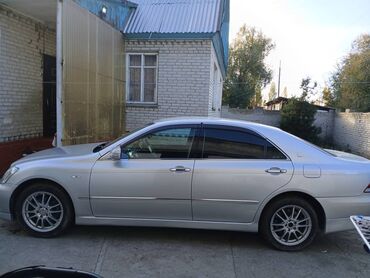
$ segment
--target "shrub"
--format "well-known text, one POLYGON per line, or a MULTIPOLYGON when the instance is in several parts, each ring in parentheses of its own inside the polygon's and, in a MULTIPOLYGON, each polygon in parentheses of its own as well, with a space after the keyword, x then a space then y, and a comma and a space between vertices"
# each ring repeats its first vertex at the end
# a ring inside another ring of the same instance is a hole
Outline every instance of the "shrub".
POLYGON ((318 143, 319 141, 318 136, 321 132, 321 128, 314 127, 315 116, 317 109, 311 104, 305 101, 300 100, 295 98, 291 98, 281 111, 281 118, 280 127, 284 130, 301 138, 314 143, 318 143))

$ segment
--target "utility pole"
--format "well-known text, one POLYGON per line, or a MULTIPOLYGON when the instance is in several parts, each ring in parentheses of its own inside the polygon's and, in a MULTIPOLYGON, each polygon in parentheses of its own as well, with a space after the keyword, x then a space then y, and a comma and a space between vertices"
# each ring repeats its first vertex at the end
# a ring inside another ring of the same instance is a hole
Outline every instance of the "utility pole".
POLYGON ((279 65, 279 69, 278 84, 278 92, 277 97, 281 96, 280 95, 280 85, 281 71, 281 59, 279 65))

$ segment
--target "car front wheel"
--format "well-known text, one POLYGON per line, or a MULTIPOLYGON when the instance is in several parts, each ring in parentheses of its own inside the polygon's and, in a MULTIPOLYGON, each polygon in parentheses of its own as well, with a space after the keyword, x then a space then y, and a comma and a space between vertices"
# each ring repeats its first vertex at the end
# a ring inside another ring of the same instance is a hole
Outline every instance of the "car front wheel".
POLYGON ((316 237, 319 231, 318 218, 316 213, 312 206, 305 200, 301 198, 290 197, 278 200, 269 205, 262 216, 261 229, 262 235, 276 248, 283 251, 297 251, 306 247, 312 243, 316 237))
POLYGON ((57 187, 51 184, 33 184, 20 193, 16 201, 15 211, 17 220, 24 230, 35 236, 42 237, 52 237, 57 236, 66 230, 71 225, 73 217, 72 206, 70 201, 66 193, 57 187))

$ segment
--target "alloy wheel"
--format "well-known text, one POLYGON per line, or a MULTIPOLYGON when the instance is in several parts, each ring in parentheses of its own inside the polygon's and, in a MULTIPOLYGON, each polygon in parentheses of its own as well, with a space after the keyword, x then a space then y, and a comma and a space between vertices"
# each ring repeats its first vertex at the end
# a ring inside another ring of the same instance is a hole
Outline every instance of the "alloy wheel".
POLYGON ((59 226, 63 219, 64 213, 64 209, 61 201, 53 193, 42 191, 38 191, 40 192, 35 192, 28 196, 24 201, 22 207, 22 215, 23 219, 28 226, 33 230, 39 232, 49 232, 54 230, 59 226))
POLYGON ((296 205, 287 205, 278 209, 273 215, 270 222, 270 229, 272 234, 276 241, 283 245, 288 246, 293 246, 298 245, 306 240, 310 234, 312 229, 312 221, 311 217, 307 211, 303 207, 296 205))

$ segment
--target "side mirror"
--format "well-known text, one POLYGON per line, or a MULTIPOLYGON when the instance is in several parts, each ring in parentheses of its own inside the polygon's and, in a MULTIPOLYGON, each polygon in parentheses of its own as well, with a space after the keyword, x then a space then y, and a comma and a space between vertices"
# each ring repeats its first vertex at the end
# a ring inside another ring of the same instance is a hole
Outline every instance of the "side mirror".
POLYGON ((114 160, 121 160, 121 152, 122 154, 121 147, 119 146, 117 147, 111 151, 111 159, 114 160))

